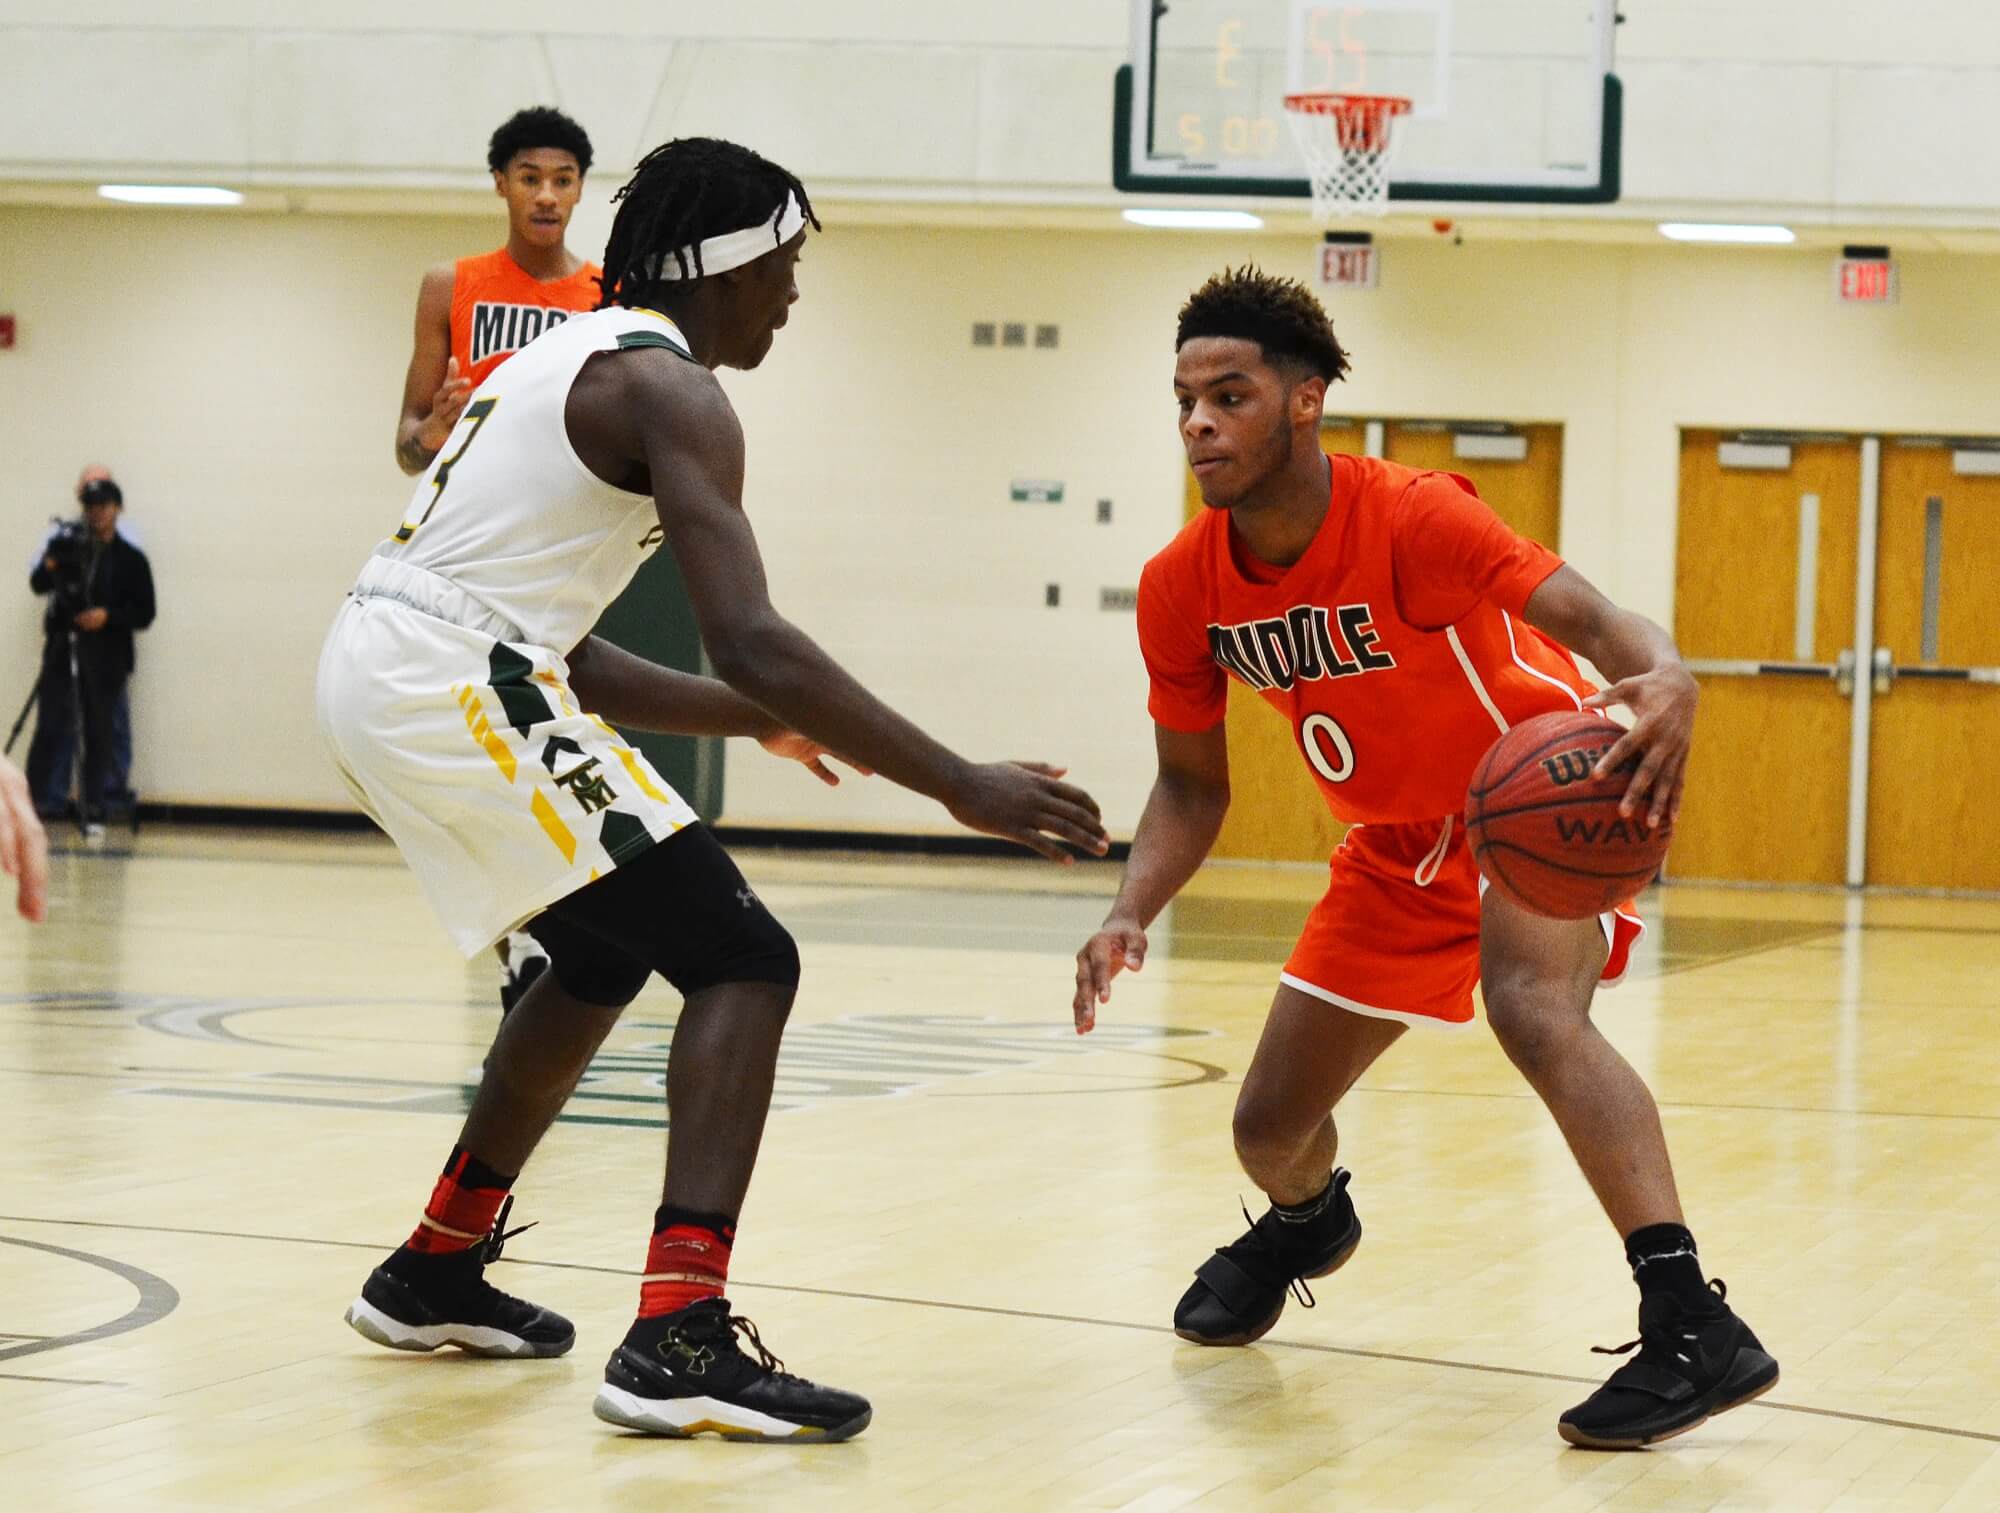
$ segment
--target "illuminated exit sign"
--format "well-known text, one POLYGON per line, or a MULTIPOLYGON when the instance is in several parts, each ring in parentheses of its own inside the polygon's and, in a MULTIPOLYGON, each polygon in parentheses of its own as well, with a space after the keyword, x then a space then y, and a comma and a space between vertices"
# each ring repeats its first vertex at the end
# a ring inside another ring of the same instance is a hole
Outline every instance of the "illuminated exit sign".
POLYGON ((1368 233, 1326 232, 1320 250, 1318 275, 1320 285, 1325 288, 1375 289, 1378 285, 1380 273, 1379 252, 1368 233))
POLYGON ((1897 266, 1886 247, 1848 246, 1835 266, 1835 287, 1837 298, 1845 303, 1888 304, 1897 302, 1899 291, 1897 266))

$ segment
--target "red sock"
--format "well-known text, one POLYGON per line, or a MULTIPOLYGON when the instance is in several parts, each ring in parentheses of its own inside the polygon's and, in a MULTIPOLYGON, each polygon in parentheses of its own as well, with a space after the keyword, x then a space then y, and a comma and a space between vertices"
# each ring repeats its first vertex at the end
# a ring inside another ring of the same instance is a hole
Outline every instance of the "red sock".
POLYGON ((417 1226, 403 1248, 421 1254, 447 1254, 465 1251, 486 1238, 515 1178, 498 1172, 455 1145, 417 1226))
POLYGON ((662 1206, 656 1213, 655 1229, 648 1250, 638 1315, 642 1320, 673 1312, 705 1298, 720 1296, 724 1290, 735 1232, 734 1221, 722 1215, 701 1213, 672 1206, 662 1206))

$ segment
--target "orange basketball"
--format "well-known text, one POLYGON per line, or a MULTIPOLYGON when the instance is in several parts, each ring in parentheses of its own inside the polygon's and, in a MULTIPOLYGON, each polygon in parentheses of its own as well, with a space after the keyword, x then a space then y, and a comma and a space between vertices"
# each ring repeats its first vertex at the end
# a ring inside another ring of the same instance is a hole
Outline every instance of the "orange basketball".
POLYGON ((1669 846, 1671 823, 1649 830, 1643 812, 1628 818, 1618 814, 1618 804, 1630 781, 1630 766, 1598 779, 1592 768, 1623 732, 1615 723, 1592 713, 1565 710, 1528 719, 1502 735, 1478 763, 1466 800, 1466 830, 1473 857, 1491 886, 1524 908, 1553 918, 1580 919, 1599 914, 1631 898, 1655 876, 1669 846))

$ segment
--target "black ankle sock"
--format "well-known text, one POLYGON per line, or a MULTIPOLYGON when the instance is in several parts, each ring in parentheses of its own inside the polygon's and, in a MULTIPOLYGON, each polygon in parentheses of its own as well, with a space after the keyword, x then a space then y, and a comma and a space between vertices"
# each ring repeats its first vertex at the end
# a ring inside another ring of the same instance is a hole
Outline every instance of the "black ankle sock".
POLYGON ((1715 1304, 1715 1296, 1705 1284, 1692 1232, 1682 1225, 1667 1223, 1642 1227, 1626 1237, 1626 1255, 1642 1295, 1669 1294, 1691 1307, 1705 1310, 1715 1304))
POLYGON ((510 1190, 518 1175, 505 1174, 491 1167, 459 1146, 455 1145, 443 1168, 443 1175, 453 1175, 460 1158, 464 1158, 464 1167, 454 1173, 459 1187, 510 1190))
POLYGON ((728 1244, 733 1244, 736 1228, 735 1216, 692 1209, 670 1204, 663 1204, 656 1209, 653 1233, 658 1234, 674 1226, 705 1228, 728 1244))
POLYGON ((1316 1196, 1296 1205, 1273 1204, 1273 1211, 1281 1223, 1298 1225, 1309 1224, 1320 1218, 1334 1206, 1337 1195, 1333 1172, 1329 1172, 1326 1184, 1316 1196))

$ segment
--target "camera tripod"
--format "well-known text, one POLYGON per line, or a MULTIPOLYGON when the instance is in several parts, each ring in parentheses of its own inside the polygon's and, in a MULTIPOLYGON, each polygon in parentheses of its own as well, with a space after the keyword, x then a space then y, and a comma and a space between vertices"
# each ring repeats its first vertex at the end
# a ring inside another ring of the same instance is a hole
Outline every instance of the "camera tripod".
MULTIPOLYGON (((91 768, 89 760, 90 749, 85 712, 85 683, 78 648, 78 632, 73 627, 64 632, 69 676, 71 737, 72 748, 69 785, 71 806, 79 835, 88 840, 103 832, 102 820, 96 811, 103 798, 87 794, 91 768)), ((7 737, 3 754, 10 756, 30 715, 40 701, 48 664, 46 659, 7 737)), ((136 802, 128 811, 128 823, 133 834, 137 835, 139 820, 136 802)))

